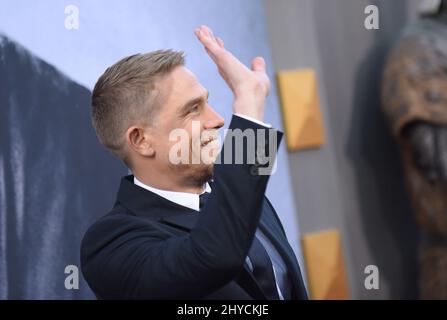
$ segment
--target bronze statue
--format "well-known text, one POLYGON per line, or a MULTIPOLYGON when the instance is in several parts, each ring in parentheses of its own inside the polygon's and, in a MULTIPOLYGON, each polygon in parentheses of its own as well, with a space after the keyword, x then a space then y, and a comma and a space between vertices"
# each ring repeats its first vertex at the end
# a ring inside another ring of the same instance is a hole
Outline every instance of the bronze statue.
POLYGON ((403 160, 407 187, 415 214, 421 230, 420 279, 419 278, 420 294, 421 299, 447 299, 447 0, 439 0, 433 11, 424 15, 415 23, 406 28, 390 54, 384 73, 382 92, 382 105, 391 127, 393 133, 399 144, 403 160))

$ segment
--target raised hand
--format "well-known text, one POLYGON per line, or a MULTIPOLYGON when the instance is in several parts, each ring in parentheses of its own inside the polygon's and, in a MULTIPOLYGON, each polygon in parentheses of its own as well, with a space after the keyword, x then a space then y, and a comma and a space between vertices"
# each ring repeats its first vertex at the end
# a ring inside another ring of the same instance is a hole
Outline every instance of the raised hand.
POLYGON ((216 65, 220 74, 230 88, 234 95, 233 112, 252 117, 261 121, 263 120, 265 99, 269 92, 270 86, 270 82, 266 72, 265 60, 261 57, 257 57, 252 60, 251 69, 248 68, 242 63, 230 52, 225 48, 223 40, 214 36, 210 28, 206 26, 201 26, 194 31, 200 42, 204 45, 206 51, 216 65))

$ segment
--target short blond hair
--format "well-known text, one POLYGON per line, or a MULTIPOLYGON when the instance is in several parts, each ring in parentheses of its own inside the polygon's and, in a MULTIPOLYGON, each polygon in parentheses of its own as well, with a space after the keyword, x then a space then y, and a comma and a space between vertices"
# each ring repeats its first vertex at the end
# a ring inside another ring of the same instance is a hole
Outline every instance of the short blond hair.
POLYGON ((156 86, 158 80, 178 66, 183 66, 185 62, 183 51, 163 50, 158 50, 149 53, 132 55, 121 60, 110 67, 100 76, 93 90, 91 103, 92 107, 91 112, 92 124, 101 143, 121 159, 128 167, 129 164, 125 140, 125 131, 134 124, 150 124, 156 112, 160 107, 159 90, 156 86))

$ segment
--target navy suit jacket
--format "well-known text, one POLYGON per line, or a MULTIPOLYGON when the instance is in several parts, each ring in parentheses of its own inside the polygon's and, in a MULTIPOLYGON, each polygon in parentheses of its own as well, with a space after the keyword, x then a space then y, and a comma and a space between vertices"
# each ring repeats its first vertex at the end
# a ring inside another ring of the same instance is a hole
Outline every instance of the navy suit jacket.
MULTIPOLYGON (((264 195, 269 176, 257 174, 260 166, 256 151, 251 162, 246 156, 242 164, 215 164, 211 195, 200 213, 170 201, 134 184, 132 175, 122 178, 115 205, 111 212, 92 225, 86 233, 81 246, 81 264, 83 274, 91 288, 99 299, 267 299, 246 264, 245 260, 258 227, 264 232, 281 255, 287 266, 292 288, 292 299, 308 299, 297 260, 288 242, 282 225, 273 207, 264 195)), ((228 129, 267 129, 251 121, 234 116, 228 129)), ((273 130, 279 146, 282 133, 272 129, 266 131, 273 130)), ((260 144, 268 150, 269 141, 267 133, 264 142, 260 144)), ((229 148, 227 138, 221 152, 222 156, 229 148)), ((248 147, 244 141, 243 149, 248 147)))

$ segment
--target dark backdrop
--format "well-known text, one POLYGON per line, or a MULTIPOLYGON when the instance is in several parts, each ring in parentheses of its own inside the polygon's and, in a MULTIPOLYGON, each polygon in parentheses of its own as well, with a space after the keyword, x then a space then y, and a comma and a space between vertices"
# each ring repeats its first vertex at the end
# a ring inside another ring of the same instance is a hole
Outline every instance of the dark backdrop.
POLYGON ((79 265, 79 252, 80 242, 87 227, 98 217, 106 213, 113 203, 120 177, 127 172, 124 166, 99 144, 90 121, 90 91, 75 83, 50 65, 35 57, 22 47, 0 34, 0 299, 93 298, 93 295, 79 272, 80 281, 78 290, 67 290, 64 285, 66 265, 79 265))

